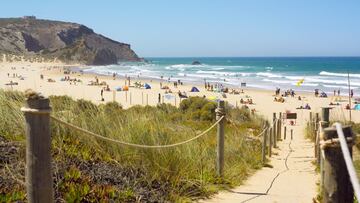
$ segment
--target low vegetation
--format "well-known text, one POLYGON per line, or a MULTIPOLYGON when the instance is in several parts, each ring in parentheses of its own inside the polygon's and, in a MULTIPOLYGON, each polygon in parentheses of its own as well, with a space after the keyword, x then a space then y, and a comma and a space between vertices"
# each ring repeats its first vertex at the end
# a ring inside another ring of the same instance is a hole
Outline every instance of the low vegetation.
MULTIPOLYGON (((247 109, 240 109, 227 106, 227 115, 225 145, 225 175, 223 180, 219 179, 215 174, 216 142, 216 127, 201 138, 181 146, 167 149, 145 149, 128 147, 102 140, 77 132, 55 122, 51 122, 52 142, 53 174, 56 202, 93 202, 114 200, 120 202, 160 202, 189 201, 208 196, 222 188, 232 187, 239 184, 255 170, 262 167, 261 158, 261 142, 253 136, 262 130, 265 120, 255 115, 251 115, 247 109)), ((156 107, 146 106, 135 106, 124 110, 121 105, 114 102, 100 105, 96 105, 89 101, 81 100, 76 101, 66 96, 51 96, 52 115, 88 130, 114 139, 132 143, 151 145, 161 145, 175 143, 186 140, 205 130, 215 122, 215 103, 196 96, 182 101, 179 108, 164 103, 156 107)), ((24 183, 25 152, 24 133, 24 118, 20 109, 24 102, 24 94, 17 92, 0 91, 0 202, 22 201, 26 199, 24 183)))

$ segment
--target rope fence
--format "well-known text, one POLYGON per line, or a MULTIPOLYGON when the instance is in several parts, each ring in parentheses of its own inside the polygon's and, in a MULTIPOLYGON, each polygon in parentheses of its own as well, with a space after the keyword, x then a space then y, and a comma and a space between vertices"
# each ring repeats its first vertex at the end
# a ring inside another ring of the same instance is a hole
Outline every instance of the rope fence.
POLYGON ((64 125, 69 128, 76 130, 87 135, 93 136, 101 139, 115 143, 126 146, 139 148, 154 149, 168 148, 175 147, 188 143, 197 139, 201 137, 206 134, 217 125, 221 121, 226 117, 224 116, 223 116, 207 129, 201 133, 192 138, 178 143, 163 145, 146 145, 131 143, 126 142, 117 140, 95 133, 74 125, 74 124, 69 123, 53 116, 50 116, 51 119, 59 123, 64 125))
MULTIPOLYGON (((51 157, 51 121, 59 124, 65 127, 102 140, 130 147, 146 149, 161 149, 177 147, 191 142, 200 138, 206 134, 217 126, 216 163, 215 168, 217 177, 223 179, 225 162, 225 129, 226 119, 225 102, 220 100, 215 111, 216 117, 216 121, 212 125, 202 132, 189 139, 177 143, 160 145, 161 144, 149 145, 132 143, 115 139, 93 132, 61 119, 51 114, 50 99, 38 96, 34 99, 27 98, 26 103, 26 107, 20 108, 24 114, 26 125, 26 163, 26 173, 27 197, 30 202, 53 202, 53 189, 51 157)), ((281 140, 279 136, 281 133, 281 120, 274 117, 272 125, 265 127, 256 137, 264 136, 262 152, 263 158, 266 154, 266 139, 269 138, 269 156, 271 156, 271 148, 276 146, 277 140, 281 140)), ((265 163, 265 157, 261 160, 265 163)))
POLYGON ((353 133, 351 126, 344 126, 338 122, 337 122, 330 126, 330 116, 329 112, 331 108, 323 107, 321 113, 321 118, 319 118, 319 113, 316 113, 316 117, 312 119, 312 115, 310 112, 310 119, 308 122, 311 132, 314 135, 315 147, 314 146, 316 160, 320 170, 320 186, 322 195, 322 202, 354 202, 354 194, 359 201, 360 199, 360 187, 359 182, 352 158, 352 152, 356 137, 353 133))

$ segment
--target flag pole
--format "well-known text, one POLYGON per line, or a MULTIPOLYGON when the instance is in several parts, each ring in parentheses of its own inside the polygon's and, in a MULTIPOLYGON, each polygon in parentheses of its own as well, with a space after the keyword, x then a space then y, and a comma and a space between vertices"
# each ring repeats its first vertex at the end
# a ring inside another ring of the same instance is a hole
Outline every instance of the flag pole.
POLYGON ((349 111, 349 115, 350 123, 352 121, 351 108, 351 89, 350 82, 350 78, 349 69, 348 71, 348 82, 349 96, 348 94, 349 98, 349 108, 350 106, 349 111))

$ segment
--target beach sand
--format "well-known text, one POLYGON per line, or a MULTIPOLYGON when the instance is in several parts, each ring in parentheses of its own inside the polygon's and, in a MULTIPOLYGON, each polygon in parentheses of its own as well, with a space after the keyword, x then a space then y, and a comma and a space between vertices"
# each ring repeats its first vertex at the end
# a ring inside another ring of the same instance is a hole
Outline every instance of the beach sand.
MULTIPOLYGON (((68 95, 75 99, 83 99, 90 100, 98 104, 115 100, 120 103, 125 108, 135 105, 157 105, 160 93, 161 102, 179 105, 180 99, 177 94, 177 91, 186 92, 187 96, 196 96, 217 97, 223 99, 231 104, 235 106, 241 106, 240 101, 242 97, 245 101, 249 96, 253 101, 255 105, 248 105, 250 109, 254 109, 259 114, 263 115, 265 118, 272 119, 273 112, 279 113, 287 111, 296 112, 301 120, 307 119, 310 111, 296 108, 300 106, 304 106, 308 103, 311 107, 311 112, 321 112, 321 107, 328 107, 330 102, 334 100, 333 95, 326 98, 320 98, 316 97, 312 94, 304 92, 296 92, 297 94, 295 98, 287 97, 284 103, 274 102, 274 91, 261 90, 244 88, 244 93, 236 95, 232 94, 226 94, 226 98, 222 98, 221 94, 213 92, 206 91, 204 85, 198 85, 188 84, 180 85, 176 88, 173 87, 173 82, 154 80, 138 78, 131 78, 132 86, 136 80, 150 85, 152 89, 143 89, 132 87, 127 91, 113 91, 115 87, 121 87, 125 86, 125 77, 117 77, 114 81, 112 76, 97 76, 100 82, 105 81, 109 86, 112 91, 104 91, 103 96, 105 101, 101 101, 101 90, 103 86, 89 86, 88 83, 95 80, 95 74, 82 74, 79 72, 66 75, 63 72, 65 65, 60 63, 37 63, 21 62, 3 63, 0 64, 0 88, 10 90, 10 89, 23 91, 29 88, 42 93, 44 96, 57 95, 68 95), (70 81, 60 81, 66 76, 82 80, 82 83, 70 84, 70 81), (163 86, 168 85, 173 92, 172 96, 164 96, 166 91, 160 88, 160 81, 163 86), (190 92, 192 86, 196 86, 201 92, 190 92), (19 85, 4 85, 10 81, 17 82, 19 85), (43 79, 39 78, 41 74, 45 75, 43 79), (48 78, 53 80, 56 82, 48 82, 48 78), (298 100, 298 96, 302 97, 301 101, 298 100), (23 77, 23 81, 18 77, 23 77), (14 74, 18 76, 14 78, 14 74)), ((331 120, 349 120, 349 111, 344 109, 348 101, 344 96, 340 105, 331 110, 331 120)), ((352 120, 356 122, 360 122, 360 111, 352 111, 352 120)))

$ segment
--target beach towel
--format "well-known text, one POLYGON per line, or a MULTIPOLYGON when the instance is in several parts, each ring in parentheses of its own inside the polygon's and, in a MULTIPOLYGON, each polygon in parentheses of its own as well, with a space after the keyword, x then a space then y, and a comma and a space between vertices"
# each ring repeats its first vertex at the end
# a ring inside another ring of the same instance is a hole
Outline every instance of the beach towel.
POLYGON ((213 96, 209 96, 208 98, 207 96, 208 100, 214 101, 217 100, 217 97, 213 96))
POLYGON ((192 87, 191 92, 199 92, 198 88, 194 87, 192 87))
POLYGON ((149 84, 145 83, 144 86, 145 89, 151 89, 151 86, 149 84))

